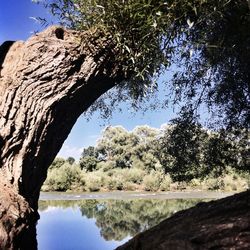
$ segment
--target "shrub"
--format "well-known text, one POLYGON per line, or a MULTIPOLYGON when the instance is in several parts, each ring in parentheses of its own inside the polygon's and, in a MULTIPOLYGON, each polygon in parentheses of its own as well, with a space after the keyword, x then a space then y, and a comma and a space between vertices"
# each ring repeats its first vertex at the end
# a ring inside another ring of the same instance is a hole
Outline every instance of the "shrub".
POLYGON ((132 167, 133 168, 140 169, 144 170, 142 169, 145 169, 145 164, 140 160, 136 158, 134 160, 133 158, 132 167))
POLYGON ((123 188, 123 180, 119 177, 113 177, 107 176, 105 180, 105 187, 109 190, 122 190, 123 188))
POLYGON ((92 171, 96 170, 98 160, 93 156, 88 156, 81 158, 79 162, 81 169, 85 169, 87 171, 92 171))
POLYGON ((88 190, 92 192, 95 192, 100 190, 102 186, 103 183, 102 178, 100 175, 95 172, 93 173, 88 173, 85 177, 87 191, 88 190))
POLYGON ((209 177, 205 179, 203 183, 203 184, 205 187, 205 189, 212 190, 223 190, 224 187, 222 186, 224 185, 221 177, 217 178, 212 178, 210 177, 209 179, 209 177))
POLYGON ((81 171, 78 165, 70 165, 69 163, 65 163, 59 168, 54 168, 48 172, 48 176, 46 181, 45 182, 45 190, 58 191, 65 191, 71 189, 72 185, 78 183, 80 183, 79 182, 81 178, 81 171))
POLYGON ((160 190, 163 191, 169 191, 170 189, 170 185, 171 187, 172 180, 169 174, 166 174, 163 178, 163 179, 160 185, 160 190))
POLYGON ((247 179, 243 178, 240 176, 234 173, 229 173, 223 175, 218 178, 214 178, 208 177, 208 178, 204 180, 203 185, 204 185, 206 189, 212 190, 231 191, 242 191, 247 189, 248 188, 248 184, 247 179))
POLYGON ((246 190, 248 187, 247 181, 240 177, 235 175, 228 175, 228 174, 223 177, 223 183, 224 183, 223 187, 223 191, 239 191, 246 190))
POLYGON ((113 161, 100 161, 102 162, 98 162, 96 168, 97 170, 101 170, 105 172, 111 170, 115 168, 115 162, 113 161))
POLYGON ((50 169, 56 168, 60 168, 65 162, 65 160, 64 159, 60 157, 56 157, 50 166, 50 169))
POLYGON ((146 175, 143 179, 144 190, 147 191, 157 191, 160 187, 160 186, 163 176, 161 172, 152 171, 149 175, 146 175))
POLYGON ((134 183, 139 184, 141 184, 146 173, 144 170, 136 168, 132 168, 130 169, 125 169, 124 174, 125 174, 124 178, 125 176, 125 181, 134 183))
POLYGON ((128 182, 124 182, 123 185, 123 190, 129 191, 133 191, 137 190, 138 186, 134 183, 128 182))
POLYGON ((188 187, 190 187, 192 189, 202 189, 202 180, 200 179, 195 178, 193 179, 188 183, 188 187))

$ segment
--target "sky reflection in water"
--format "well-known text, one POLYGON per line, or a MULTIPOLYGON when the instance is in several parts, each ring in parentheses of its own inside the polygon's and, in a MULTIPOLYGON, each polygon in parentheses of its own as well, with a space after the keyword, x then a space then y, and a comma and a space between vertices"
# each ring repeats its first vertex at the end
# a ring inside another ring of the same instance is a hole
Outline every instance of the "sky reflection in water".
POLYGON ((39 204, 40 219, 37 226, 37 230, 38 250, 45 250, 104 250, 113 249, 122 244, 137 233, 147 229, 157 224, 164 219, 170 216, 177 211, 190 207, 201 201, 196 199, 182 200, 154 200, 135 199, 131 200, 92 200, 70 201, 40 201, 39 204))

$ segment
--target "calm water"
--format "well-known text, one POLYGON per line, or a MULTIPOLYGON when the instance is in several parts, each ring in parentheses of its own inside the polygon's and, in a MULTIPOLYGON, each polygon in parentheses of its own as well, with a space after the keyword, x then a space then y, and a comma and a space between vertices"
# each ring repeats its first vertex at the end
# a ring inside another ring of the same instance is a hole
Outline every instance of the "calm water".
MULTIPOLYGON (((178 211, 193 206, 203 199, 173 199, 174 197, 167 199, 160 195, 155 196, 155 194, 148 195, 142 194, 124 194, 114 193, 111 199, 107 199, 106 194, 96 194, 98 199, 93 199, 92 194, 82 197, 79 195, 69 195, 65 194, 41 194, 42 201, 39 202, 39 212, 41 217, 37 226, 37 230, 38 250, 45 250, 104 250, 113 249, 122 244, 139 232, 148 229, 178 211)), ((213 198, 209 196, 205 198, 213 198)))

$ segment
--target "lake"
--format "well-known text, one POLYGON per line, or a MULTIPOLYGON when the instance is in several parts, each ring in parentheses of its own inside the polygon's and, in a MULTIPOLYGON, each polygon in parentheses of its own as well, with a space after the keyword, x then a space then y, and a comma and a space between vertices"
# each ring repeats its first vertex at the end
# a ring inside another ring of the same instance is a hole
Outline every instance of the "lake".
POLYGON ((225 194, 217 192, 193 192, 153 193, 115 192, 110 193, 85 193, 79 194, 57 193, 41 193, 39 204, 40 219, 37 226, 37 232, 38 250, 104 250, 113 249, 124 243, 139 232, 143 231, 157 224, 166 218, 181 210, 191 207, 200 202, 223 197, 230 194, 225 194))

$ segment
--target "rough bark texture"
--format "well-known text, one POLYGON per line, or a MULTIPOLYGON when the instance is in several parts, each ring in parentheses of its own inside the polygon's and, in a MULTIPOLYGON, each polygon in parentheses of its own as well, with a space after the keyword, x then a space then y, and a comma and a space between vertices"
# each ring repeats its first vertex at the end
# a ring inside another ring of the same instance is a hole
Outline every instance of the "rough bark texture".
POLYGON ((200 203, 194 207, 187 210, 181 211, 152 228, 135 236, 132 240, 117 248, 117 250, 172 250, 195 249, 199 250, 212 249, 250 249, 250 190, 230 197, 206 203, 200 203))
POLYGON ((0 249, 37 249, 36 232, 36 222, 39 217, 37 213, 32 209, 24 198, 16 193, 12 188, 12 187, 7 184, 0 183, 0 191, 1 189, 0 198, 0 249))
POLYGON ((9 234, 5 223, 15 225, 13 218, 7 216, 6 208, 14 204, 20 204, 19 209, 20 216, 23 213, 28 214, 32 213, 30 207, 36 211, 41 186, 46 177, 48 168, 64 142, 77 119, 97 98, 123 79, 114 61, 114 52, 112 41, 104 40, 99 34, 82 34, 59 27, 51 27, 46 30, 32 37, 25 42, 6 42, 0 48, 0 181, 9 187, 0 191, 5 194, 1 198, 0 209, 6 216, 0 220, 0 235, 9 234))

